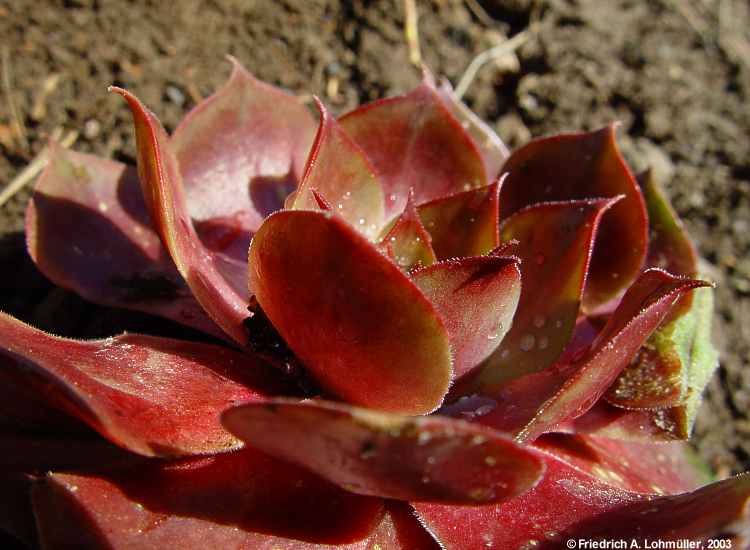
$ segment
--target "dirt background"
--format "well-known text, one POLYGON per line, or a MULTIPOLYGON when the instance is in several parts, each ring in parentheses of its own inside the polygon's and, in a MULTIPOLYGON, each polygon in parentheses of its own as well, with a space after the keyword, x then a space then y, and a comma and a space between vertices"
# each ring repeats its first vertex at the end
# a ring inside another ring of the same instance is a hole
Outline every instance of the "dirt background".
MULTIPOLYGON (((485 65, 467 92, 467 101, 512 147, 538 135, 597 127, 619 119, 621 146, 636 170, 652 165, 686 223, 719 286, 716 341, 722 351, 721 370, 711 384, 697 424, 695 441, 704 457, 724 476, 750 467, 750 139, 750 9, 746 0, 549 0, 417 0, 422 57, 432 70, 456 83, 475 55, 532 25, 532 35, 516 53, 485 65)), ((172 130, 185 111, 224 82, 230 70, 224 54, 236 55, 256 76, 300 94, 317 93, 338 113, 362 102, 407 90, 418 82, 419 72, 410 62, 403 31, 403 0, 365 2, 244 0, 101 1, 0 0, 0 45, 4 48, 0 112, 0 186, 12 180, 44 145, 54 128, 81 130, 76 149, 132 162, 134 150, 129 115, 121 100, 105 91, 110 83, 134 90, 172 130)), ((24 189, 0 209, 0 308, 56 333, 80 336, 108 335, 126 329, 178 335, 178 328, 146 316, 93 306, 45 281, 24 255, 21 218, 30 193, 24 189)))

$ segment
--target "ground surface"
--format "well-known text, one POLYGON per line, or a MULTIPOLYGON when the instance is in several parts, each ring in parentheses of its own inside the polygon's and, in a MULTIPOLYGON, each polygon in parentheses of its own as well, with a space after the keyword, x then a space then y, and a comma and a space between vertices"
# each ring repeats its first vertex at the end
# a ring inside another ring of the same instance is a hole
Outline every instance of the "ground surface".
MULTIPOLYGON (((467 93, 468 102, 513 146, 539 135, 567 130, 592 129, 619 119, 622 147, 637 170, 652 164, 689 228, 719 285, 716 340, 722 351, 722 368, 710 386, 697 426, 697 443, 702 453, 723 475, 750 467, 750 121, 749 8, 745 0, 561 0, 542 2, 536 12, 531 0, 418 0, 422 56, 433 71, 457 82, 473 56, 538 20, 538 33, 518 50, 518 55, 483 67, 467 93)), ((11 180, 43 145, 55 127, 83 131, 74 148, 132 161, 133 147, 129 116, 121 100, 105 92, 112 82, 134 90, 172 130, 187 109, 222 83, 229 71, 224 54, 236 55, 255 75, 300 94, 317 93, 339 113, 365 100, 405 91, 418 82, 419 72, 410 64, 402 29, 402 0, 383 0, 378 2, 237 0, 151 2, 19 0, 0 0, 0 34, 5 50, 3 93, 0 103, 0 185, 11 180), (15 106, 28 146, 13 127, 9 97, 15 106)), ((29 193, 21 192, 0 210, 0 308, 56 332, 84 336, 108 335, 124 328, 167 332, 175 330, 142 316, 94 307, 46 282, 24 256, 21 219, 29 193)))

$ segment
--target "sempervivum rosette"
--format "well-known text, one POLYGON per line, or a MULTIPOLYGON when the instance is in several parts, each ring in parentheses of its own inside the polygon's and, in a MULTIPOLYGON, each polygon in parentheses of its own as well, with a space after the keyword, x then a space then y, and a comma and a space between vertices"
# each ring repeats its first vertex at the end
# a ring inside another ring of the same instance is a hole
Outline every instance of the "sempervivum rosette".
POLYGON ((336 119, 318 102, 319 123, 296 98, 254 79, 237 62, 228 84, 193 110, 171 136, 132 94, 116 88, 132 109, 138 146, 138 169, 55 147, 28 209, 28 251, 49 279, 97 303, 157 314, 222 339, 213 344, 128 334, 97 341, 73 341, 44 333, 6 315, 0 315, 2 475, 5 485, 0 526, 31 546, 93 548, 527 548, 559 548, 570 538, 696 539, 744 536, 750 477, 711 482, 681 441, 689 436, 701 392, 717 362, 710 340, 711 290, 697 276, 697 256, 673 212, 647 173, 634 179, 617 150, 613 126, 594 132, 539 139, 509 154, 497 136, 428 73, 415 91, 375 102, 336 119))

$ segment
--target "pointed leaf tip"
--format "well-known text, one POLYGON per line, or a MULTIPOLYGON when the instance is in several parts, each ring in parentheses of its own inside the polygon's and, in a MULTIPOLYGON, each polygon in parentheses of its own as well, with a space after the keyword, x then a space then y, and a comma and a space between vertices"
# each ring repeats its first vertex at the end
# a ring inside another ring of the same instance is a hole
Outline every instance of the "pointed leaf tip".
POLYGON ((380 179, 386 199, 386 217, 390 217, 402 211, 410 189, 414 188, 417 205, 450 194, 486 185, 489 181, 480 153, 473 141, 439 96, 433 85, 423 81, 417 88, 402 96, 387 98, 363 106, 343 116, 340 120, 341 126, 362 149, 374 167, 380 179))
POLYGON ((525 207, 536 203, 608 197, 624 194, 625 198, 611 208, 602 221, 591 261, 590 273, 583 306, 588 312, 615 297, 635 280, 641 270, 646 256, 648 240, 647 215, 643 197, 634 177, 625 163, 617 147, 614 124, 597 131, 578 134, 559 135, 535 140, 513 152, 504 165, 502 171, 510 173, 501 191, 501 217, 505 219, 525 207))
POLYGON ((512 325, 522 286, 518 257, 483 256, 441 262, 414 272, 411 278, 436 308, 444 320, 451 340, 455 376, 460 377, 476 366, 496 349, 512 325))
POLYGON ((234 262, 204 246, 196 232, 187 205, 181 172, 168 136, 158 120, 135 96, 120 88, 113 86, 113 91, 125 98, 131 110, 135 127, 138 163, 138 173, 145 202, 156 230, 182 276, 197 300, 216 324, 238 343, 244 344, 246 339, 241 323, 247 315, 245 305, 248 301, 248 293, 243 283, 246 279, 247 265, 243 262, 234 262))
POLYGON ((31 389, 48 405, 83 421, 115 444, 145 456, 175 456, 223 451, 239 447, 240 443, 222 428, 217 420, 221 410, 233 405, 260 399, 271 393, 285 392, 285 387, 271 369, 240 353, 214 345, 129 334, 103 340, 79 341, 55 337, 33 328, 5 314, 0 314, 0 351, 10 359, 3 367, 3 374, 20 387, 31 389))
POLYGON ((314 188, 327 198, 333 211, 369 239, 374 240, 383 228, 385 212, 383 192, 379 181, 368 159, 355 142, 348 136, 319 99, 315 97, 316 105, 320 114, 319 127, 308 158, 300 185, 291 204, 291 209, 306 209, 315 207, 307 191, 314 188))

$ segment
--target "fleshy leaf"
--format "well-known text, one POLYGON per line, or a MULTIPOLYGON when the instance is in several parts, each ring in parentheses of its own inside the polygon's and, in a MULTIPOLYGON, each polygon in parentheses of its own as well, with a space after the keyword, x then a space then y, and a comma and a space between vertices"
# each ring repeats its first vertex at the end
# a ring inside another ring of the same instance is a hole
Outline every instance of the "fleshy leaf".
POLYGON ((473 418, 476 422, 507 432, 515 433, 520 441, 532 440, 543 433, 555 430, 570 430, 572 422, 591 408, 628 363, 646 339, 670 311, 676 299, 693 288, 707 284, 701 281, 677 278, 657 269, 645 271, 624 296, 620 304, 605 326, 589 343, 591 329, 588 322, 580 323, 572 341, 576 351, 564 353, 565 359, 542 371, 517 378, 478 399, 465 398, 443 408, 443 414, 473 418))
POLYGON ((565 430, 576 433, 593 434, 611 438, 631 441, 660 442, 688 439, 690 434, 685 407, 679 406, 649 410, 629 410, 613 406, 602 399, 587 413, 569 423, 565 430))
POLYGON ((513 324, 502 344, 482 366, 481 371, 471 385, 473 391, 491 395, 505 382, 523 375, 544 370, 555 362, 569 343, 580 309, 590 257, 600 220, 618 199, 548 203, 529 207, 515 214, 504 222, 501 231, 502 241, 518 240, 520 244, 517 250, 521 258, 522 292, 513 324))
POLYGON ((583 471, 614 487, 646 494, 677 494, 693 490, 711 481, 711 477, 692 450, 685 442, 655 443, 625 442, 594 436, 586 436, 551 433, 538 438, 534 446, 556 456, 583 471))
POLYGON ((223 422, 228 429, 251 445, 279 458, 301 465, 353 492, 402 500, 426 501, 459 504, 485 504, 506 500, 525 491, 534 485, 543 471, 538 460, 531 453, 502 434, 457 420, 435 416, 415 418, 376 412, 323 401, 294 402, 287 400, 275 400, 262 406, 242 406, 223 413, 223 422))
POLYGON ((129 308, 162 316, 215 335, 223 335, 222 331, 211 321, 189 291, 150 225, 135 169, 116 162, 66 150, 54 143, 50 144, 50 161, 38 181, 27 211, 26 236, 29 253, 40 270, 56 284, 73 291, 90 301, 105 305, 129 308))
POLYGON ((419 266, 430 266, 437 260, 431 245, 431 238, 425 229, 414 205, 414 194, 410 193, 403 212, 398 218, 393 226, 383 238, 378 246, 385 250, 386 254, 404 270, 408 271, 419 266))
POLYGON ((440 98, 430 75, 426 74, 420 86, 405 95, 379 100, 354 110, 340 119, 341 126, 364 151, 374 167, 383 187, 387 219, 402 211, 407 200, 410 189, 414 189, 417 204, 460 191, 487 185, 488 179, 481 155, 472 139, 440 98))
POLYGON ((439 315, 432 305, 404 273, 347 223, 328 212, 304 211, 282 211, 269 217, 254 237, 250 251, 250 284, 262 309, 289 347, 323 389, 351 403, 384 410, 413 414, 429 413, 440 404, 447 390, 452 373, 448 334, 439 315), (404 353, 403 342, 409 342, 409 353, 404 353))
POLYGON ((501 191, 501 218, 504 219, 527 206, 541 202, 624 196, 606 215, 602 221, 593 253, 583 306, 589 311, 615 297, 638 276, 647 254, 647 217, 643 198, 636 182, 620 155, 615 139, 615 125, 595 132, 580 134, 561 135, 535 140, 513 152, 503 167, 503 172, 509 172, 501 191))
POLYGON ((249 299, 246 284, 247 264, 209 250, 198 237, 190 217, 178 164, 167 135, 157 118, 143 106, 136 97, 122 89, 113 87, 110 89, 125 98, 132 112, 136 135, 139 178, 147 207, 156 230, 182 276, 197 300, 216 324, 238 343, 243 344, 246 338, 241 322, 247 317, 246 305, 249 299))
MULTIPOLYGON (((692 429, 695 414, 704 388, 718 364, 718 355, 711 342, 711 320, 713 312, 713 289, 700 289, 682 298, 672 313, 646 343, 633 363, 626 368, 607 393, 606 398, 613 405, 630 409, 661 409, 647 414, 655 420, 660 416, 673 418, 668 424, 663 419, 655 425, 667 426, 664 431, 673 437, 687 438, 692 429)), ((641 175, 639 180, 643 189, 649 211, 651 238, 648 263, 665 265, 681 275, 692 276, 698 271, 696 253, 680 221, 649 172, 641 175)))
POLYGON ((534 418, 519 432, 517 438, 522 441, 528 441, 566 421, 581 416, 591 408, 625 367, 647 338, 661 323, 681 295, 689 290, 709 284, 698 280, 677 278, 657 269, 651 269, 644 272, 626 293, 617 309, 594 341, 590 349, 583 358, 576 362, 573 373, 567 377, 561 388, 541 406, 534 418))
POLYGON ((236 59, 228 57, 234 69, 227 83, 213 95, 196 106, 177 127, 170 141, 184 181, 186 207, 190 216, 199 222, 227 219, 238 230, 236 236, 245 239, 260 226, 263 219, 274 210, 280 208, 287 193, 297 187, 315 132, 315 122, 305 106, 294 96, 256 79, 244 69, 236 59))
POLYGON ((432 238, 432 245, 438 259, 444 259, 468 256, 479 256, 490 252, 499 245, 499 191, 501 180, 483 187, 436 199, 420 206, 418 210, 421 219, 432 238))
POLYGON ((383 192, 371 165, 362 151, 342 129, 320 101, 316 99, 320 115, 320 125, 308 160, 303 178, 292 205, 292 209, 315 209, 315 205, 311 203, 310 190, 314 189, 321 193, 332 206, 334 211, 371 240, 375 239, 383 226, 385 213, 383 192))
MULTIPOLYGON (((694 491, 672 496, 660 496, 624 490, 601 479, 615 479, 611 471, 603 476, 594 474, 594 467, 602 467, 596 461, 569 463, 564 456, 558 456, 545 450, 540 452, 544 457, 546 472, 540 483, 530 491, 510 501, 493 506, 471 507, 456 507, 416 503, 415 508, 426 527, 447 550, 470 548, 524 549, 529 548, 550 550, 564 548, 566 540, 631 540, 635 534, 643 545, 643 538, 654 540, 702 540, 710 536, 726 538, 748 529, 747 504, 750 493, 749 477, 744 476, 708 485, 694 491)), ((744 547, 745 539, 736 539, 737 548, 744 547)))
POLYGON ((483 256, 441 262, 412 273, 412 280, 428 298, 443 318, 450 338, 455 377, 459 377, 477 365, 495 350, 511 326, 521 293, 521 275, 518 258, 512 257, 483 256))
POLYGON ((637 180, 644 197, 649 219, 649 243, 647 265, 660 268, 675 274, 691 277, 695 277, 698 273, 698 258, 697 253, 681 221, 669 202, 664 192, 656 181, 650 169, 638 176, 637 180))
POLYGON ((441 98, 450 109, 454 116, 460 121, 462 126, 471 137, 481 154, 489 180, 493 180, 499 176, 501 167, 509 155, 509 151, 498 135, 483 121, 466 106, 455 94, 450 84, 446 79, 442 79, 438 88, 438 92, 441 98))
POLYGON ((733 548, 746 548, 750 541, 750 514, 747 509, 750 502, 750 473, 739 476, 710 484, 691 493, 660 497, 650 500, 642 500, 613 509, 600 516, 583 521, 571 527, 562 534, 562 538, 576 539, 582 537, 598 540, 612 540, 625 539, 633 541, 645 548, 647 541, 673 542, 679 544, 685 541, 705 541, 716 538, 721 544, 729 545, 733 548))
POLYGON ((7 376, 37 392, 47 404, 82 420, 111 441, 134 452, 148 456, 172 456, 221 451, 239 447, 241 443, 224 430, 219 421, 220 412, 229 406, 261 399, 266 395, 283 391, 284 385, 277 381, 275 371, 242 354, 219 346, 129 334, 97 341, 79 341, 55 337, 33 328, 5 314, 0 314, 0 351, 11 360, 1 364, 7 376))
POLYGON ((157 463, 113 472, 104 476, 52 474, 34 489, 33 498, 43 548, 71 547, 80 548, 141 549, 162 548, 201 549, 207 548, 288 549, 311 550, 321 544, 340 544, 350 550, 367 547, 359 542, 366 539, 381 520, 383 505, 381 500, 348 493, 300 468, 274 459, 253 449, 246 448, 237 452, 167 463, 157 463))

